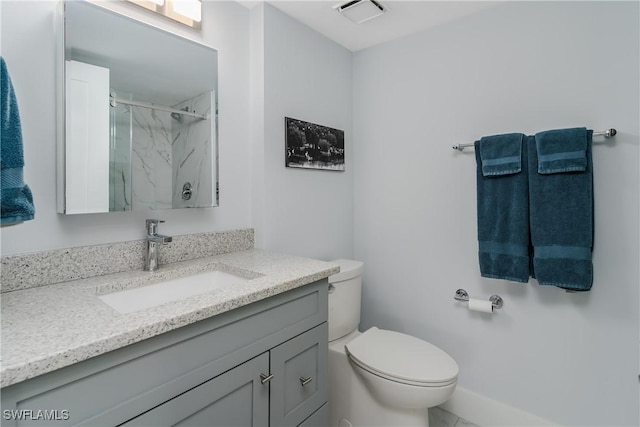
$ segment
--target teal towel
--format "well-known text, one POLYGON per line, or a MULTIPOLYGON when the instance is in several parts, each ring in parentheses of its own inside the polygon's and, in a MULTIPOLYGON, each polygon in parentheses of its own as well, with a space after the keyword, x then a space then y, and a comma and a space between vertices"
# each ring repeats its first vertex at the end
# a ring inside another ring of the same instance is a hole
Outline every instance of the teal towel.
POLYGON ((506 134, 482 137, 480 141, 480 155, 482 162, 482 172, 484 176, 510 175, 521 171, 522 155, 522 142, 523 134, 519 133, 506 134))
POLYGON ((593 278, 592 253, 594 228, 593 219, 593 194, 592 139, 592 131, 578 131, 574 129, 567 129, 536 134, 535 141, 529 141, 528 147, 529 159, 530 226, 533 248, 533 275, 541 285, 550 285, 573 291, 587 291, 591 289, 593 278), (541 151, 538 135, 544 135, 545 140, 551 133, 557 141, 564 140, 566 144, 563 148, 568 153, 582 151, 578 149, 584 144, 584 168, 572 161, 581 157, 566 158, 559 164, 548 166, 560 173, 538 172, 541 163, 538 156, 541 151))
POLYGON ((0 224, 6 224, 20 222, 33 219, 35 212, 31 190, 23 181, 23 143, 20 119, 16 97, 6 65, 4 58, 0 57, 0 170, 1 186, 0 195, 1 201, 0 224))
POLYGON ((537 169, 539 174, 549 174, 565 172, 585 171, 587 167, 587 159, 586 155, 587 147, 587 129, 583 127, 577 128, 553 130, 536 133, 535 137, 538 162, 537 169))
POLYGON ((477 217, 480 271, 483 277, 494 278, 526 283, 530 273, 529 240, 529 229, 528 182, 526 152, 522 147, 524 134, 508 134, 485 137, 475 143, 475 150, 477 166, 477 217))

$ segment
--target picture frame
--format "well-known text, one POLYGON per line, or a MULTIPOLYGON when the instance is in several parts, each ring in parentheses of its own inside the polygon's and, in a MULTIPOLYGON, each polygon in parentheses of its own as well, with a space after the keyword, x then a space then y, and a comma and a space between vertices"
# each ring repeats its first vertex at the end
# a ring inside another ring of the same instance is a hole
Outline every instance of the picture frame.
POLYGON ((345 171, 344 131, 294 118, 285 117, 285 166, 292 168, 315 169, 334 171, 345 171))

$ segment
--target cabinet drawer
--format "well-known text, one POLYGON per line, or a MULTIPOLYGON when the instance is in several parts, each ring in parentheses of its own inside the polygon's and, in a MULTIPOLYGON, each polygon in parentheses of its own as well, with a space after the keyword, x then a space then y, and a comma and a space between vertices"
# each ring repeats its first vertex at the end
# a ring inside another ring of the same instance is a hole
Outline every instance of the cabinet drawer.
POLYGON ((327 401, 327 377, 328 328, 326 322, 274 348, 271 352, 271 373, 275 376, 271 382, 271 402, 270 425, 275 426, 296 426, 307 418, 327 401))

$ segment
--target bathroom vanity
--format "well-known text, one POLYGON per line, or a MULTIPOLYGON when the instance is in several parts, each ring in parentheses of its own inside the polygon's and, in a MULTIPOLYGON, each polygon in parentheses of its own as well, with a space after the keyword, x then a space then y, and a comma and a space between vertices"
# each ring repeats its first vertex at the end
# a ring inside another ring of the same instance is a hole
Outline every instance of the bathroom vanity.
POLYGON ((182 300, 127 314, 118 313, 99 299, 100 288, 113 277, 110 284, 140 280, 140 272, 122 273, 3 294, 2 425, 100 425, 153 426, 167 425, 318 426, 327 424, 327 277, 339 270, 334 264, 253 250, 177 263, 165 268, 165 274, 189 274, 212 265, 248 270, 258 274, 246 282, 182 300), (25 317, 28 311, 39 306, 41 310, 25 317), (31 335, 29 343, 20 340, 31 335))

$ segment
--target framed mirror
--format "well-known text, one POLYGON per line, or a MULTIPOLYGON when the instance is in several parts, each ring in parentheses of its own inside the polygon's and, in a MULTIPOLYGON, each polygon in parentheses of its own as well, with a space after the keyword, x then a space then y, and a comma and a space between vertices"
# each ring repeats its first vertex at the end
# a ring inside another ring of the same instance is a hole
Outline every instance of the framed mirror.
POLYGON ((212 48, 110 10, 90 1, 62 1, 64 20, 58 62, 59 85, 58 212, 68 214, 173 208, 211 207, 218 205, 217 108, 218 52, 212 48))

